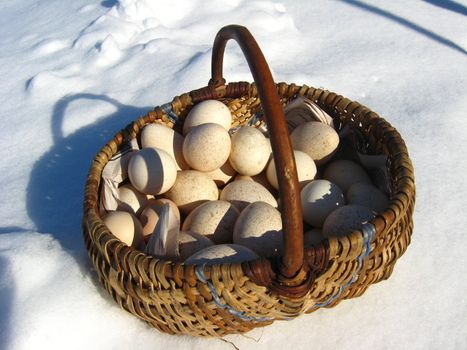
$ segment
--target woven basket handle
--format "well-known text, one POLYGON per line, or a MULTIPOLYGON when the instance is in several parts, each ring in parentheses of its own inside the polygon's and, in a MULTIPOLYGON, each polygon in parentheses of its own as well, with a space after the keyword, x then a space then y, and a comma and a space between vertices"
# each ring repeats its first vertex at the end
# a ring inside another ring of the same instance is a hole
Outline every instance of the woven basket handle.
POLYGON ((247 28, 236 25, 228 25, 219 31, 214 41, 212 57, 212 77, 209 84, 212 88, 226 84, 222 75, 225 46, 228 40, 233 39, 239 44, 245 56, 257 87, 269 132, 277 174, 281 202, 284 243, 284 253, 280 267, 280 273, 287 278, 293 278, 301 271, 303 264, 303 229, 302 212, 298 180, 292 146, 290 140, 283 110, 269 67, 257 43, 247 28))

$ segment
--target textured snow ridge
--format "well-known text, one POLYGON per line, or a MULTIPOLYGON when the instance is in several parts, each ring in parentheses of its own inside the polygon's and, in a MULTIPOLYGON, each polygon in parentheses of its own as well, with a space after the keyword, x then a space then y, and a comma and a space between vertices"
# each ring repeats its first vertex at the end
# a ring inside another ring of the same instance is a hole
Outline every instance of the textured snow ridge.
MULTIPOLYGON (((0 121, 0 349, 234 349, 232 345, 220 340, 167 335, 156 331, 115 304, 100 285, 83 244, 81 229, 83 186, 93 156, 117 131, 155 106, 168 102, 176 95, 204 86, 209 81, 212 42, 218 30, 226 24, 240 24, 248 27, 260 45, 276 80, 327 88, 366 105, 389 121, 403 135, 415 167, 417 193, 412 244, 397 263, 390 279, 369 288, 362 297, 288 321, 280 321, 242 336, 225 337, 240 349, 466 349, 467 273, 465 199, 467 195, 467 161, 463 151, 467 137, 466 100, 467 72, 467 4, 463 1, 424 0, 419 2, 358 0, 327 1, 185 0, 81 0, 70 1, 0 0, 2 27, 0 34, 0 121)), ((225 51, 224 76, 227 81, 253 80, 239 46, 230 42, 225 51)))

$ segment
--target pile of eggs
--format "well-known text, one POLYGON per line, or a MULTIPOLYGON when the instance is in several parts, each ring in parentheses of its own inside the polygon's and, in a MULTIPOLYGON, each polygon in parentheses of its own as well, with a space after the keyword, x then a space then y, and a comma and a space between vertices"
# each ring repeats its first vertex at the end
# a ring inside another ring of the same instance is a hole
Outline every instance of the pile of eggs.
MULTIPOLYGON (((180 222, 180 229, 177 239, 179 246, 177 259, 188 264, 238 262, 281 255, 283 246, 280 207, 278 199, 278 183, 269 139, 258 129, 248 125, 229 132, 232 122, 231 112, 223 103, 215 100, 208 100, 195 105, 186 117, 183 127, 183 135, 162 124, 154 123, 143 127, 140 140, 142 148, 132 154, 128 164, 128 179, 118 189, 118 210, 108 212, 102 219, 112 234, 128 245, 144 251, 147 242, 154 233, 162 208, 168 205, 180 222)), ((298 126, 290 134, 301 192, 304 226, 306 230, 304 237, 305 247, 315 244, 327 237, 347 235, 388 206, 388 196, 374 186, 371 179, 363 167, 355 162, 345 159, 333 159, 339 145, 339 136, 333 127, 317 121, 309 121, 298 126)))

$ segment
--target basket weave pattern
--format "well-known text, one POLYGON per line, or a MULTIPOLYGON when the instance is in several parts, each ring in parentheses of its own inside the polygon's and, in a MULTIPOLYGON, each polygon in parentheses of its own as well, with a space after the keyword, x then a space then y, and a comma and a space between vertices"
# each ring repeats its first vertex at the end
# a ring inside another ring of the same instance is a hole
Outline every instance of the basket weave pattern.
POLYGON ((96 156, 91 166, 85 188, 83 231, 86 247, 102 284, 115 301, 123 308, 161 331, 173 334, 181 333, 202 336, 221 336, 231 333, 240 333, 269 324, 276 319, 286 319, 324 307, 333 307, 344 299, 360 296, 369 285, 388 278, 391 274, 396 261, 406 250, 412 234, 412 216, 415 198, 415 185, 412 165, 404 142, 397 131, 383 119, 363 105, 331 92, 306 86, 282 83, 275 85, 283 105, 300 94, 311 99, 343 126, 348 125, 361 131, 367 141, 363 153, 387 155, 391 183, 390 206, 371 221, 373 235, 367 241, 363 231, 355 231, 349 236, 329 239, 313 247, 305 249, 305 261, 314 268, 314 280, 308 292, 298 297, 282 296, 251 277, 248 264, 226 264, 198 267, 157 259, 127 246, 109 232, 100 217, 99 192, 102 170, 121 144, 137 136, 146 124, 158 122, 180 131, 184 118, 192 105, 205 99, 216 98, 227 104, 233 115, 233 127, 244 125, 259 125, 260 103, 255 84, 240 82, 221 86, 215 89, 206 87, 175 97, 171 103, 155 109, 126 127, 104 146, 96 156))

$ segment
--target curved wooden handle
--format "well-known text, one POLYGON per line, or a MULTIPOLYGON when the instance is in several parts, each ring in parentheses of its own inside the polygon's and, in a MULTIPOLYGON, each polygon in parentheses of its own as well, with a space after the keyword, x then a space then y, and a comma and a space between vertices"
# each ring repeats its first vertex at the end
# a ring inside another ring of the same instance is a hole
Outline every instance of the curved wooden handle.
POLYGON ((291 279, 299 273, 303 265, 303 227, 300 191, 291 141, 290 140, 283 110, 269 67, 257 43, 247 28, 236 25, 228 25, 219 31, 214 41, 212 57, 212 77, 209 84, 212 88, 225 84, 223 76, 223 59, 226 44, 228 40, 233 39, 239 44, 245 56, 257 87, 269 132, 277 174, 281 202, 284 243, 284 253, 280 269, 281 275, 291 279))

